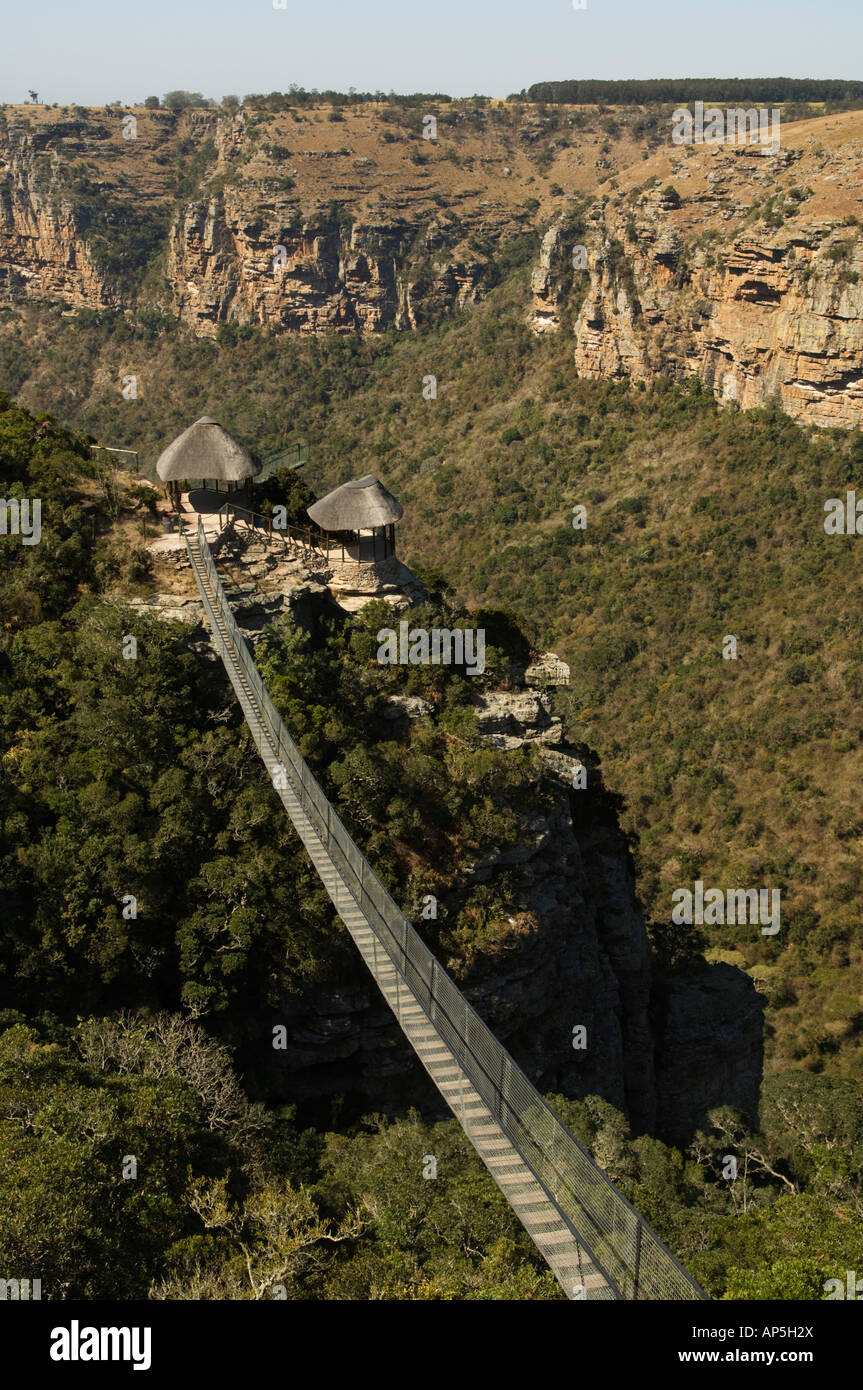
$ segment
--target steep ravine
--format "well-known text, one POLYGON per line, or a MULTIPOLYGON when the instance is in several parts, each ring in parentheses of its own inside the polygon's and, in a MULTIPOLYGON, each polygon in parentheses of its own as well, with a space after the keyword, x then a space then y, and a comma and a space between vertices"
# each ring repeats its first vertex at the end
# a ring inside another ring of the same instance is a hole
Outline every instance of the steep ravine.
MULTIPOLYGON (((702 964, 669 972, 657 966, 636 895, 633 863, 614 795, 604 789, 594 756, 567 746, 553 691, 542 691, 514 673, 514 689, 485 691, 474 703, 478 732, 487 745, 508 756, 530 747, 537 750, 552 803, 549 813, 528 818, 519 844, 442 873, 433 885, 412 884, 415 904, 401 903, 467 997, 539 1090, 579 1097, 596 1093, 627 1114, 634 1129, 684 1143, 715 1106, 728 1104, 756 1116, 762 1069, 764 1000, 747 974, 727 964, 702 964), (475 889, 504 875, 511 881, 495 898, 512 905, 511 914, 489 934, 472 926, 457 953, 449 954, 445 942, 475 889), (415 905, 432 889, 438 896, 437 921, 425 924, 415 905), (585 768, 587 786, 573 787, 577 769, 585 768)), ((288 1045, 271 1051, 262 1071, 257 1044, 248 1060, 257 1085, 270 1097, 302 1101, 319 1114, 344 1101, 353 1113, 442 1104, 362 962, 351 946, 339 976, 284 999, 260 1021, 264 1038, 284 1025, 288 1045)), ((318 616, 345 602, 330 572, 307 573, 301 561, 279 564, 264 539, 227 531, 218 549, 220 566, 233 582, 231 599, 247 639, 254 647, 275 615, 289 608, 296 622, 314 633, 318 616)), ((204 633, 201 605, 188 595, 187 561, 179 554, 162 557, 158 593, 151 598, 152 611, 192 624, 192 645, 219 666, 204 633)), ((434 714, 429 701, 403 695, 383 700, 379 714, 393 731, 434 714)), ((398 586, 390 585, 392 600, 406 606, 418 581, 404 565, 398 586)))
MULTIPOLYGON (((559 771, 550 770, 558 788, 553 814, 532 826, 529 842, 477 864, 467 881, 441 903, 444 911, 456 911, 466 887, 504 870, 517 871, 517 885, 535 927, 516 921, 502 948, 478 958, 458 981, 469 999, 541 1091, 560 1091, 574 1097, 598 1093, 627 1114, 634 1128, 684 1143, 715 1105, 729 1104, 756 1115, 762 1063, 763 1000, 746 974, 727 965, 712 965, 660 975, 654 970, 644 920, 636 900, 630 851, 602 789, 568 790, 559 771), (575 1049, 573 1029, 580 1024, 586 1029, 586 1047, 575 1049)), ((431 1088, 361 963, 339 989, 322 988, 299 999, 286 999, 268 1022, 287 1025, 288 1049, 277 1054, 291 1095, 314 1101, 340 1094, 368 1108, 433 1102, 431 1088)), ((557 744, 558 767, 575 764, 570 751, 557 744)), ((521 731, 530 739, 537 734, 528 724, 521 731)))

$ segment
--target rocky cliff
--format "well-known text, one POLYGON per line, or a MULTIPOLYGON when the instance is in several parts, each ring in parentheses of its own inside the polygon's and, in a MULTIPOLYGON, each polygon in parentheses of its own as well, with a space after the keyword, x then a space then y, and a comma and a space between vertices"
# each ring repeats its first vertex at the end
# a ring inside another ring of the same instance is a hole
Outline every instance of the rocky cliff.
MULTIPOLYGON (((0 110, 0 302, 61 301, 68 311, 149 304, 179 317, 200 335, 213 336, 220 323, 257 324, 275 332, 378 331, 419 327, 431 317, 475 301, 494 279, 493 260, 533 224, 535 212, 561 201, 564 185, 552 196, 546 174, 558 169, 568 189, 590 189, 595 182, 601 133, 591 129, 581 134, 578 151, 564 134, 573 118, 566 112, 541 116, 531 104, 495 112, 453 103, 436 112, 436 138, 424 139, 421 111, 374 104, 340 110, 326 107, 269 114, 249 108, 241 111, 7 107, 0 110)), ((625 131, 617 143, 628 160, 638 148, 625 131)))
POLYGON ((436 112, 436 139, 423 139, 423 112, 375 103, 342 111, 324 107, 299 112, 8 107, 0 110, 0 307, 31 301, 54 304, 70 315, 83 308, 158 309, 210 338, 224 325, 256 325, 274 333, 378 333, 390 327, 410 331, 480 300, 497 280, 512 248, 527 232, 548 227, 533 278, 535 332, 574 329, 574 369, 579 375, 654 380, 658 375, 699 376, 720 399, 750 408, 777 394, 790 414, 819 425, 856 426, 863 399, 863 246, 859 234, 863 117, 859 112, 784 125, 780 147, 673 146, 670 137, 638 142, 636 112, 609 118, 574 108, 501 103, 484 110, 455 102, 436 112), (575 245, 585 247, 586 268, 571 267, 575 245), (572 214, 594 199, 581 224, 572 214))
POLYGON ((853 113, 784 127, 780 149, 773 154, 768 146, 671 147, 604 187, 578 234, 560 216, 547 233, 533 280, 532 326, 537 333, 559 330, 568 314, 575 340, 574 363, 580 377, 629 378, 649 383, 662 373, 678 379, 697 374, 719 399, 749 409, 776 395, 787 413, 820 426, 859 427, 863 397, 863 248, 859 226, 863 215, 863 118, 853 113), (575 244, 584 245, 587 267, 571 269, 575 244))
MULTIPOLYGON (((444 960, 470 1001, 541 1091, 559 1091, 575 1097, 598 1093, 628 1115, 635 1130, 655 1132, 672 1141, 686 1142, 714 1105, 729 1104, 756 1114, 762 1067, 763 1000, 746 974, 727 965, 698 967, 653 979, 649 940, 636 898, 629 849, 602 789, 568 790, 578 760, 561 743, 561 731, 547 695, 495 692, 481 703, 480 726, 492 746, 514 748, 533 741, 548 753, 548 774, 558 788, 556 809, 532 823, 519 847, 490 855, 463 872, 439 906, 447 919, 455 919, 472 887, 505 872, 512 876, 513 893, 522 905, 508 918, 505 934, 466 963, 444 960)), ((424 1077, 371 980, 358 968, 349 982, 283 1003, 272 1020, 288 1026, 289 1046, 278 1058, 290 1072, 292 1092, 312 1097, 360 1092, 379 1102, 382 1077, 392 1102, 417 1103, 424 1077)), ((422 719, 428 712, 415 700, 402 716, 422 719)))

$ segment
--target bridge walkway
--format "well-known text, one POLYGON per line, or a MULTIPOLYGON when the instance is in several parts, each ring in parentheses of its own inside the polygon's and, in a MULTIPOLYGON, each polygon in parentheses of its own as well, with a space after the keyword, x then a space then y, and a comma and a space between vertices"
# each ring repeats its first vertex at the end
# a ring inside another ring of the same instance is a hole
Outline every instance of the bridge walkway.
POLYGON ((268 695, 233 616, 202 528, 195 536, 183 534, 210 630, 267 771, 333 904, 417 1056, 569 1299, 705 1298, 702 1291, 562 1125, 464 999, 391 899, 346 831, 289 736, 268 695), (577 1223, 579 1219, 594 1238, 590 1244, 577 1223))

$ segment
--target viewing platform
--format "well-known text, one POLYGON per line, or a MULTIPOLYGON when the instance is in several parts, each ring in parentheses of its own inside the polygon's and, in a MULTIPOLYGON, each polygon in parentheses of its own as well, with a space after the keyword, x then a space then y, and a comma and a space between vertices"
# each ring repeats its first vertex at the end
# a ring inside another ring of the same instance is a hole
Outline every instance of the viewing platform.
MULTIPOLYGON (((224 525, 224 517, 220 515, 226 503, 225 494, 209 488, 193 488, 179 495, 179 512, 174 509, 168 501, 161 501, 157 509, 157 525, 163 528, 162 533, 147 545, 147 549, 154 553, 185 551, 185 544, 177 523, 178 518, 195 533, 200 519, 207 540, 210 544, 217 538, 224 525)), ((249 505, 245 493, 233 493, 231 500, 240 505, 249 505)))

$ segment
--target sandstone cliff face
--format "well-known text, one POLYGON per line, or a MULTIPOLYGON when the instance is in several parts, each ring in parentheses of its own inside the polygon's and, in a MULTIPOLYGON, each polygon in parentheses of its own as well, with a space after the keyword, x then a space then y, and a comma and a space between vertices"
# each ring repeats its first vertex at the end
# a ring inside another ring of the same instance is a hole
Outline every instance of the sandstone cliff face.
POLYGON ((103 307, 113 304, 120 297, 112 294, 87 254, 78 220, 70 203, 56 196, 52 188, 52 170, 40 164, 30 142, 24 140, 7 144, 2 172, 5 176, 0 187, 0 237, 3 241, 0 262, 0 300, 10 304, 24 297, 103 307))
MULTIPOLYGON (((482 298, 495 278, 494 259, 531 226, 549 226, 533 274, 532 328, 541 334, 574 319, 574 368, 583 376, 653 381, 659 375, 698 375, 720 399, 748 409, 777 394, 791 415, 819 425, 857 426, 863 402, 863 247, 854 218, 863 220, 863 116, 857 112, 784 126, 781 149, 668 146, 646 157, 625 134, 615 145, 615 177, 607 179, 610 157, 593 148, 603 133, 560 138, 541 112, 444 112, 435 143, 409 125, 395 125, 374 105, 339 112, 279 113, 14 107, 0 109, 0 306, 32 300, 78 310, 159 308, 202 336, 215 336, 221 324, 255 325, 275 333, 411 331, 482 298), (564 230, 571 198, 596 198, 578 241, 587 247, 587 269, 572 269, 572 235, 564 230), (122 240, 112 261, 111 237, 132 226, 139 234, 129 275, 122 240)), ((564 112, 557 132, 584 115, 564 112)))
MULTIPOLYGON (((478 300, 484 267, 482 262, 435 260, 423 279, 411 265, 411 236, 406 231, 381 223, 358 222, 349 227, 304 225, 295 230, 279 221, 277 214, 252 219, 235 198, 228 197, 188 210, 172 228, 166 273, 174 289, 174 307, 180 318, 202 336, 212 336, 220 322, 254 323, 274 332, 356 331, 373 334, 389 327, 416 328, 430 317, 478 300)), ((435 246, 434 223, 425 233, 426 248, 435 246)))
MULTIPOLYGON (((480 132, 462 131, 455 120, 448 151, 409 131, 393 136, 376 113, 352 111, 333 128, 324 110, 311 117, 258 117, 214 111, 83 110, 31 107, 0 110, 0 303, 13 305, 25 299, 63 303, 71 310, 151 306, 177 316, 200 336, 214 336, 220 323, 254 324, 273 332, 380 332, 390 326, 408 331, 481 297, 488 281, 491 252, 525 229, 523 178, 529 178, 527 159, 514 157, 511 169, 480 132), (94 253, 94 228, 108 236, 149 216, 153 223, 149 270, 138 265, 132 286, 94 253), (489 167, 477 181, 478 160, 489 167)), ((534 136, 528 127, 520 136, 527 145, 534 136)))
MULTIPOLYGON (((589 215, 587 270, 572 273, 580 298, 574 325, 576 370, 580 376, 652 382, 659 375, 700 377, 719 399, 749 409, 777 395, 788 414, 820 426, 858 427, 863 406, 863 242, 854 219, 863 214, 863 162, 859 148, 863 124, 855 112, 829 126, 835 148, 826 155, 811 131, 820 121, 785 127, 783 149, 703 147, 655 157, 639 169, 639 184, 633 171, 614 192, 604 190, 589 215)), ((559 331, 568 293, 557 272, 571 254, 572 239, 561 220, 550 228, 534 278, 533 331, 559 331)))
POLYGON ((123 110, 88 112, 80 108, 65 108, 59 115, 44 108, 10 109, 0 112, 0 303, 11 304, 27 299, 95 309, 127 307, 128 293, 95 262, 88 236, 100 199, 133 202, 137 213, 162 206, 169 195, 171 176, 167 152, 176 127, 176 118, 167 112, 137 112, 136 140, 124 138, 123 110), (86 182, 89 198, 82 197, 81 188, 86 182))

